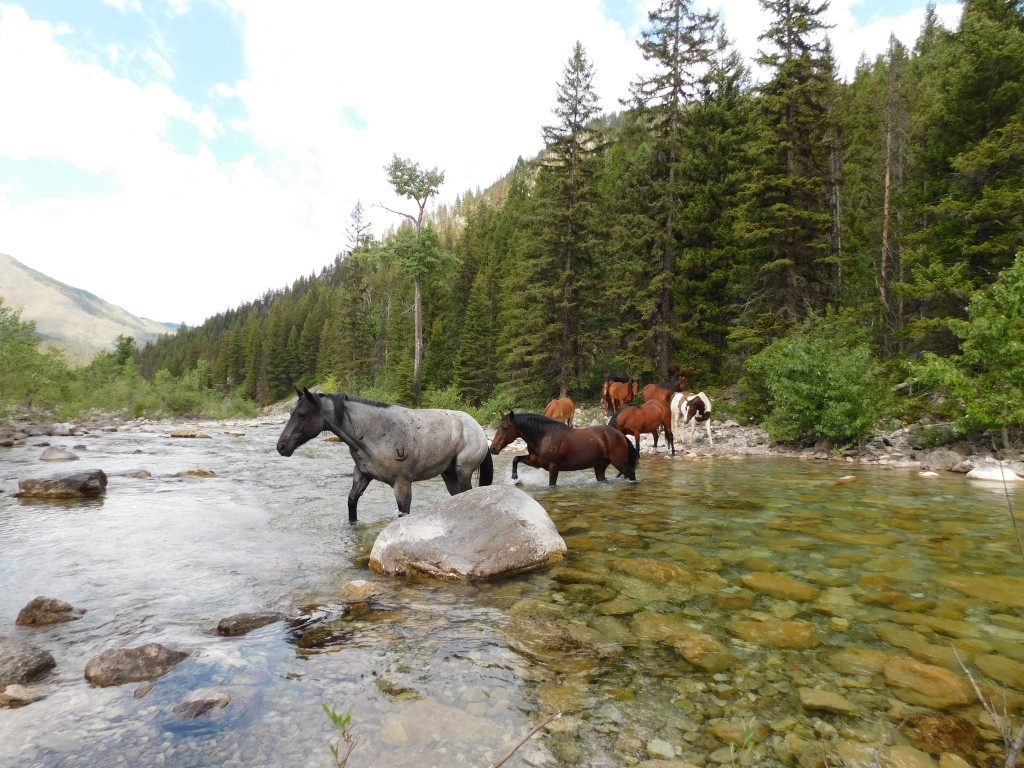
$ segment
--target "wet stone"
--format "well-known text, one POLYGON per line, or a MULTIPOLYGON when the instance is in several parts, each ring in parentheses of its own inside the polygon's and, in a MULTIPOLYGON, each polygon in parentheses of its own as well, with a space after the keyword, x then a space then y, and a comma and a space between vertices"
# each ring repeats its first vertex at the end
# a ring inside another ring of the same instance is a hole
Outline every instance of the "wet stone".
POLYGON ((56 662, 52 654, 17 638, 0 636, 0 690, 12 684, 24 684, 34 680, 56 666, 56 662))
POLYGON ((254 630, 272 623, 285 620, 287 616, 281 612, 272 611, 268 612, 256 612, 236 614, 220 620, 217 627, 218 634, 222 636, 239 636, 244 635, 254 630))
POLYGON ((784 600, 797 600, 802 601, 812 600, 821 594, 821 590, 814 586, 800 581, 784 573, 770 572, 761 570, 757 570, 752 573, 744 574, 741 580, 744 586, 757 592, 784 600))
POLYGON ((888 660, 882 668, 886 681, 897 698, 905 702, 939 709, 972 703, 974 699, 974 693, 968 681, 944 668, 926 664, 904 657, 896 657, 888 660))
POLYGON ((106 651, 91 659, 85 667, 85 678, 94 685, 104 687, 155 679, 166 674, 176 665, 188 657, 187 653, 170 649, 158 643, 150 643, 134 648, 117 648, 106 651))
POLYGON ((33 599, 19 612, 15 623, 22 626, 40 626, 77 620, 85 613, 85 609, 76 609, 68 603, 59 599, 39 596, 33 599))
POLYGON ((913 712, 901 720, 901 730, 911 741, 915 747, 937 755, 948 752, 967 754, 973 753, 979 736, 977 727, 963 718, 944 713, 928 712, 913 712))
POLYGON ((738 621, 730 627, 730 631, 743 639, 761 646, 773 648, 811 648, 820 645, 822 638, 812 623, 799 620, 784 621, 776 620, 764 621, 738 621))
POLYGON ((30 479, 19 481, 19 486, 18 496, 24 498, 94 498, 100 496, 105 492, 107 484, 107 475, 101 469, 53 479, 30 479))

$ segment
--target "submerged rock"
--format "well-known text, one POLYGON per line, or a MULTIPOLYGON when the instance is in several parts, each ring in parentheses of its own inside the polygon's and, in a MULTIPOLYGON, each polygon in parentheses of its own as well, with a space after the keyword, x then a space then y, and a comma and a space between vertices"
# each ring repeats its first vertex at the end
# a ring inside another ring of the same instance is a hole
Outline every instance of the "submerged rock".
POLYGON ((385 528, 378 536, 370 554, 370 566, 375 570, 392 575, 421 574, 455 580, 483 579, 519 573, 562 560, 566 551, 565 544, 544 508, 523 490, 507 486, 486 486, 472 489, 454 496, 431 508, 400 518, 385 528))
POLYGON ((158 643, 150 643, 136 648, 118 648, 107 650, 90 660, 85 667, 85 678, 94 685, 104 687, 155 679, 166 674, 176 665, 188 657, 187 653, 170 649, 158 643))
POLYGON ((45 461, 73 461, 79 459, 78 455, 71 451, 61 448, 51 446, 46 448, 40 456, 40 460, 45 461))
POLYGON ((194 719, 211 712, 222 710, 228 706, 233 698, 228 692, 213 688, 204 688, 189 693, 182 702, 172 709, 173 713, 184 719, 194 719))
POLYGON ((105 491, 107 484, 107 475, 101 470, 90 471, 53 479, 31 479, 19 481, 18 497, 41 498, 93 498, 102 495, 105 491))
POLYGON ((33 680, 56 666, 56 662, 53 656, 49 652, 12 637, 0 636, 0 691, 13 684, 25 684, 33 680))
POLYGON ((266 625, 284 620, 288 617, 281 612, 269 611, 267 612, 254 612, 237 614, 224 618, 218 623, 217 631, 220 636, 241 636, 266 625))
POLYGON ((175 429, 170 432, 170 436, 173 438, 210 438, 210 436, 197 427, 181 427, 175 429))
POLYGON ((39 626, 75 620, 79 619, 85 613, 85 609, 76 609, 68 603, 59 599, 40 596, 33 599, 20 611, 16 620, 16 624, 24 626, 39 626))

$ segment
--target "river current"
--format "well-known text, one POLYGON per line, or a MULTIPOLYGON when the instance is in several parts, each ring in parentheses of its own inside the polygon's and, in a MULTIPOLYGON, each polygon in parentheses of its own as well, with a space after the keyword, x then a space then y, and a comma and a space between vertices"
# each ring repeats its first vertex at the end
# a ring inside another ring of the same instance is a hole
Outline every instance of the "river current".
MULTIPOLYGON (((953 654, 954 646, 983 690, 1019 724, 1024 714, 1024 565, 1008 511, 1024 508, 1024 490, 955 475, 783 459, 643 455, 635 484, 618 478, 599 485, 590 471, 563 473, 552 490, 545 473, 520 466, 521 487, 546 508, 569 547, 565 563, 511 579, 479 584, 392 580, 369 571, 367 558, 376 536, 397 515, 391 488, 373 482, 359 503, 359 525, 346 523, 351 463, 345 446, 318 438, 284 459, 273 448, 284 422, 203 423, 208 438, 171 438, 169 425, 139 424, 81 437, 37 439, 0 451, 0 630, 52 652, 58 665, 33 688, 43 697, 22 708, 0 710, 0 765, 21 768, 128 766, 329 766, 335 731, 322 705, 351 712, 356 745, 348 766, 485 767, 499 760, 547 714, 564 713, 515 753, 506 766, 628 766, 656 760, 697 765, 871 765, 880 753, 893 765, 934 767, 954 753, 969 766, 1001 765, 1002 741, 972 693, 967 700, 948 691, 968 679, 953 654), (94 688, 82 676, 87 661, 106 649, 150 642, 185 651, 191 656, 152 684, 94 688), (28 501, 13 496, 18 480, 72 473, 102 468, 110 479, 104 498, 83 502, 28 501), (14 625, 19 610, 35 596, 57 597, 87 611, 78 621, 32 629, 14 625), (237 637, 218 637, 215 627, 224 616, 275 609, 294 617, 237 637), (231 696, 227 707, 191 720, 172 711, 196 689, 213 689, 231 696), (347 605, 345 584, 369 579, 379 593, 369 604, 347 605), (40 461, 44 442, 76 451, 80 460, 57 465, 40 461), (325 627, 320 643, 304 644, 298 627, 325 627), (184 474, 199 467, 212 477, 184 474)), ((438 479, 414 485, 412 513, 448 496, 438 479)), ((495 458, 495 483, 510 483, 511 448, 495 458)))

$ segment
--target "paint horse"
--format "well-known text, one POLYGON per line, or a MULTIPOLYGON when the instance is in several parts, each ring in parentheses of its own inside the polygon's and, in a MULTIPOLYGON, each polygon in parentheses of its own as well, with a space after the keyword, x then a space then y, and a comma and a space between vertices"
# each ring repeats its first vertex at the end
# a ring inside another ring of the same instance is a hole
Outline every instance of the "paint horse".
POLYGON ((609 425, 627 436, 633 435, 638 453, 640 447, 639 440, 641 434, 652 433, 654 442, 654 448, 657 450, 659 429, 663 429, 671 454, 675 453, 673 434, 672 413, 668 402, 662 399, 657 398, 645 401, 641 406, 628 405, 619 410, 612 418, 609 425))
POLYGON ((535 413, 515 413, 511 410, 499 423, 490 447, 491 453, 496 455, 517 438, 523 439, 527 446, 527 456, 517 455, 512 460, 512 479, 518 480, 518 463, 548 471, 550 486, 555 486, 560 470, 572 471, 593 468, 597 481, 606 481, 605 472, 610 463, 629 480, 636 481, 636 469, 639 458, 638 452, 621 433, 607 425, 596 425, 574 430, 561 422, 535 413))
POLYGON ((671 402, 671 406, 674 432, 681 433, 682 443, 685 444, 687 427, 692 422, 696 431, 696 425, 701 423, 705 424, 709 443, 712 448, 714 444, 711 427, 711 421, 712 406, 710 398, 704 393, 681 392, 674 395, 671 402))
POLYGON ((372 479, 384 482, 393 487, 400 517, 410 513, 412 482, 442 476, 450 495, 471 489, 472 474, 479 468, 479 485, 489 485, 493 477, 493 465, 483 428, 465 412, 451 410, 409 409, 399 405, 379 402, 345 394, 315 394, 304 388, 277 443, 278 454, 288 457, 300 446, 326 430, 338 436, 349 448, 354 465, 348 501, 349 523, 356 524, 358 501, 372 479))
POLYGON ((567 397, 553 399, 549 402, 545 410, 544 416, 564 423, 571 428, 575 412, 575 405, 573 400, 567 397))

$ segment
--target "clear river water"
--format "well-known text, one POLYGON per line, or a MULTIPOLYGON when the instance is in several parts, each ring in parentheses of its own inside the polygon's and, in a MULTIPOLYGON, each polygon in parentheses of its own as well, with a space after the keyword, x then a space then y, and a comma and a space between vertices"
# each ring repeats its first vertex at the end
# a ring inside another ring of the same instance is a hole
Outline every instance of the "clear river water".
MULTIPOLYGON (((1018 723, 1024 715, 1024 567, 1008 509, 1024 508, 1024 490, 954 475, 787 459, 643 456, 635 484, 620 479, 598 484, 590 472, 563 473, 552 490, 544 472, 521 467, 521 486, 547 509, 569 548, 564 563, 508 580, 471 584, 395 580, 373 573, 366 563, 375 537, 396 515, 392 489, 373 482, 360 502, 358 526, 348 526, 346 504, 352 465, 344 445, 316 439, 285 459, 273 449, 284 421, 202 424, 209 439, 172 438, 167 424, 141 424, 80 437, 35 439, 0 451, 0 630, 52 652, 58 665, 36 684, 39 701, 0 713, 0 766, 329 766, 335 731, 322 705, 350 712, 357 743, 348 766, 487 767, 503 757, 548 713, 564 713, 514 754, 508 766, 757 765, 873 765, 879 753, 895 765, 998 765, 1004 747, 952 652, 954 646, 983 690, 1018 723), (88 660, 106 649, 150 642, 185 651, 191 656, 151 686, 91 687, 82 674, 88 660), (11 493, 20 479, 73 473, 100 468, 110 476, 106 495, 97 501, 21 501, 11 493), (38 628, 15 626, 19 609, 44 594, 87 610, 80 620, 38 628), (291 617, 238 637, 218 637, 217 622, 235 613, 280 609, 291 617), (228 706, 191 720, 172 711, 192 691, 209 688, 229 694, 228 706), (368 579, 379 593, 370 603, 348 604, 345 584, 368 579), (43 442, 74 450, 81 459, 57 465, 40 461, 43 442), (212 471, 212 478, 182 475, 194 467, 212 471), (316 643, 303 642, 311 625, 321 629, 316 643)), ((412 513, 448 496, 439 479, 414 485, 412 513)), ((495 458, 495 483, 510 483, 510 448, 495 458)))

